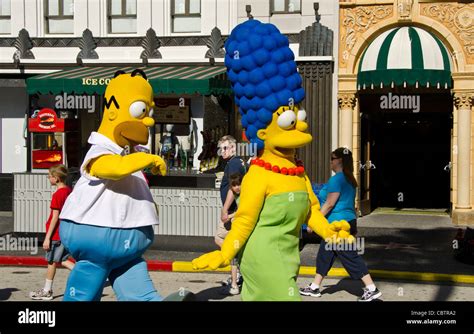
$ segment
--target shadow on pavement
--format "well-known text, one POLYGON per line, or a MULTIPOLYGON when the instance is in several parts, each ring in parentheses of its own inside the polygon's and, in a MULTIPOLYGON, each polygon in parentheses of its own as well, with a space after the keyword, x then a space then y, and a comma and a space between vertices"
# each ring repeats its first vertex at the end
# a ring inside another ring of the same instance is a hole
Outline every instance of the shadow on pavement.
POLYGON ((324 288, 320 290, 322 295, 327 294, 332 294, 336 293, 340 291, 345 291, 350 294, 358 298, 362 295, 363 291, 363 286, 364 286, 362 282, 358 280, 354 280, 350 278, 342 278, 337 284, 333 285, 324 285, 323 284, 324 288))
POLYGON ((438 288, 438 290, 434 298, 433 297, 433 301, 448 301, 448 299, 451 295, 453 292, 454 287, 451 285, 439 285, 438 288))
POLYGON ((9 300, 13 292, 19 291, 19 289, 15 288, 6 288, 4 289, 0 289, 0 301, 4 301, 9 300))
POLYGON ((199 301, 222 300, 230 296, 221 293, 222 289, 222 287, 212 287, 214 288, 209 288, 201 291, 195 294, 195 301, 199 301))

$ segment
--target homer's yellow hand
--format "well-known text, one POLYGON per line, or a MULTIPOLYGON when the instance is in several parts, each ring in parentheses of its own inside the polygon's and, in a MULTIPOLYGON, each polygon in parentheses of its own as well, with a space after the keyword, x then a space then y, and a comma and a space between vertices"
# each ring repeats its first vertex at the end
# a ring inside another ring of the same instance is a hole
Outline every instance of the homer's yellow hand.
POLYGON ((166 174, 166 165, 162 158, 158 156, 141 152, 139 152, 123 156, 119 155, 104 155, 92 160, 89 164, 89 170, 91 175, 101 178, 107 179, 118 180, 127 176, 135 172, 146 168, 150 168, 156 173, 160 172, 162 176, 166 174))
POLYGON ((151 169, 152 174, 156 175, 160 174, 159 175, 165 176, 167 172, 167 169, 165 161, 159 156, 155 155, 154 154, 152 160, 153 158, 151 169))
POLYGON ((198 258, 197 258, 192 261, 193 269, 197 270, 202 269, 209 269, 214 270, 220 267, 224 267, 229 265, 230 261, 229 260, 225 260, 223 256, 221 251, 214 251, 203 255, 198 258))

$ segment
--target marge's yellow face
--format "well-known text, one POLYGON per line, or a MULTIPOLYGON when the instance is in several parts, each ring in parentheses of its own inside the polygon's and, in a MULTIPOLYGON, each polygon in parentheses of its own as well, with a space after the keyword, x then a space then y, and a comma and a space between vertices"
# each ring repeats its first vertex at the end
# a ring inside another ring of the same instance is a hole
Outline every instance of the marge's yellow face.
POLYGON ((266 129, 262 129, 257 132, 257 136, 262 140, 265 141, 265 149, 279 156, 286 157, 293 157, 295 149, 302 147, 308 144, 312 141, 312 136, 306 132, 308 128, 306 121, 306 112, 295 107, 293 109, 288 106, 283 106, 273 113, 272 122, 268 125, 266 129))
POLYGON ((109 137, 122 147, 128 146, 132 147, 138 144, 146 144, 148 141, 148 128, 154 125, 154 121, 151 117, 154 105, 152 88, 146 79, 139 75, 121 74, 110 81, 105 93, 105 99, 104 116, 100 127, 99 132, 109 137))

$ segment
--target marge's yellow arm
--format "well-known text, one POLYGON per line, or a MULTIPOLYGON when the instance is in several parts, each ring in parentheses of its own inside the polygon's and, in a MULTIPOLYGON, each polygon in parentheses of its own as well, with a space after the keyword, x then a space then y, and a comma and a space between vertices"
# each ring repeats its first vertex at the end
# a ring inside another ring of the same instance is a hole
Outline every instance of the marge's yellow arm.
POLYGON ((166 171, 166 163, 158 156, 141 152, 137 153, 133 153, 125 156, 117 155, 103 155, 92 160, 88 166, 90 175, 100 178, 114 180, 119 180, 133 173, 151 166, 153 174, 159 170, 162 175, 165 175, 166 171))
POLYGON ((305 176, 307 190, 311 204, 311 208, 308 220, 308 226, 320 236, 324 239, 328 238, 332 234, 329 230, 329 223, 325 217, 320 210, 320 204, 318 199, 314 193, 312 187, 311 183, 308 177, 309 176, 305 176))
POLYGON ((241 195, 239 207, 235 215, 230 232, 226 237, 221 249, 223 259, 228 261, 232 260, 248 239, 256 225, 258 218, 266 197, 267 187, 267 180, 262 178, 261 174, 256 167, 252 167, 243 179, 241 187, 241 195))

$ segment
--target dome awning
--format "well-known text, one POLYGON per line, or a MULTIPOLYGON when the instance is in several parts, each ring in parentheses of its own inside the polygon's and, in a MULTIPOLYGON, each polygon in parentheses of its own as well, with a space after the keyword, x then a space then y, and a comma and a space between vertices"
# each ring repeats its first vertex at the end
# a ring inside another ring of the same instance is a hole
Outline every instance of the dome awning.
POLYGON ((365 51, 360 62, 357 83, 359 89, 391 87, 397 86, 405 87, 409 86, 420 87, 432 87, 448 89, 452 87, 451 70, 452 66, 448 50, 438 38, 429 32, 420 28, 406 26, 391 29, 383 33, 372 42, 365 51))

